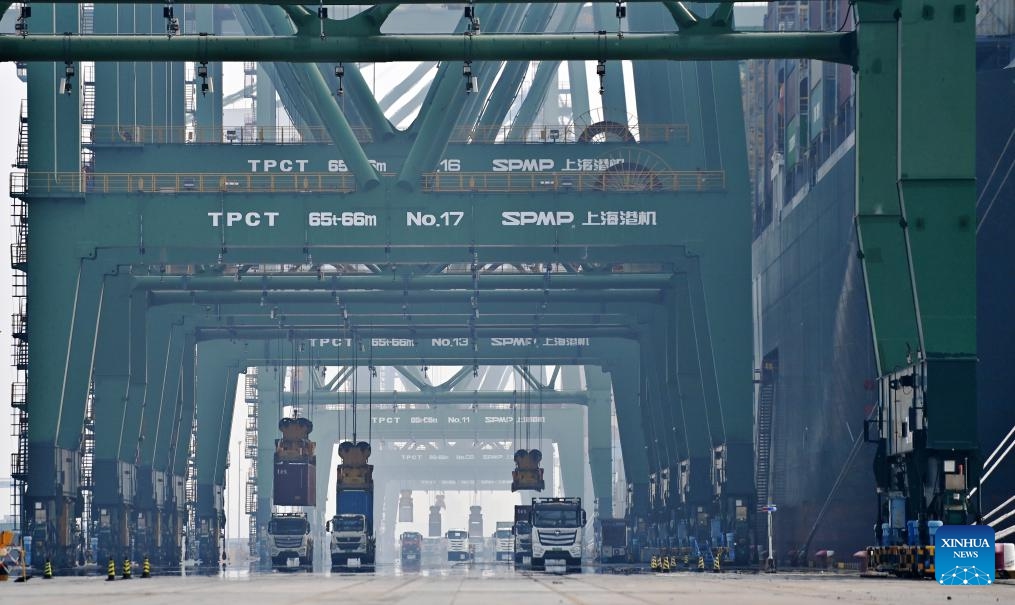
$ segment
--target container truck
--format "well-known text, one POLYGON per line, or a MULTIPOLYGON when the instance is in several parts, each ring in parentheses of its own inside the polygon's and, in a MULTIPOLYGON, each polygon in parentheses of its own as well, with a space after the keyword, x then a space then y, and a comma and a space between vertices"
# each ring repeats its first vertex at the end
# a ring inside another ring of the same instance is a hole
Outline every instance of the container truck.
POLYGON ((627 527, 625 519, 606 518, 598 520, 596 524, 596 533, 599 555, 600 563, 618 563, 627 561, 627 527))
POLYGON ((310 530, 307 513, 299 513, 272 513, 268 526, 267 539, 272 568, 276 570, 293 570, 300 569, 312 572, 313 564, 313 551, 314 543, 310 530))
POLYGON ((356 568, 372 568, 375 563, 375 540, 373 526, 373 485, 372 474, 373 466, 366 463, 372 450, 367 442, 354 443, 347 441, 339 444, 339 455, 343 463, 337 466, 336 514, 328 523, 326 528, 330 535, 330 555, 333 569, 356 568))
POLYGON ((582 562, 584 529, 586 522, 586 513, 582 507, 581 498, 573 497, 558 497, 554 498, 533 498, 531 514, 532 570, 542 571, 548 566, 556 567, 563 566, 568 571, 580 571, 582 562))
POLYGON ((449 530, 446 535, 448 545, 447 558, 448 561, 467 561, 469 557, 468 542, 468 532, 463 530, 449 530))
POLYGON ((513 528, 514 524, 511 522, 497 522, 495 532, 493 536, 494 542, 494 555, 495 561, 512 561, 514 553, 514 537, 513 528))
POLYGON ((422 534, 415 532, 403 532, 400 537, 400 557, 403 570, 408 569, 419 569, 422 559, 422 547, 423 539, 422 534))
POLYGON ((526 568, 531 565, 532 551, 531 518, 531 505, 515 505, 515 519, 513 527, 514 541, 514 563, 517 568, 526 568))

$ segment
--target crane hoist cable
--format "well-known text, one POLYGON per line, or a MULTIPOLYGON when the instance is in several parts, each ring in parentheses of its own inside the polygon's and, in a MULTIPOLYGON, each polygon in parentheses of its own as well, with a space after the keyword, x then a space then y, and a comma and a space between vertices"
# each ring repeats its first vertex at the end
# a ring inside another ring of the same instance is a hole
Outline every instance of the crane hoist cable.
POLYGON ((358 398, 358 376, 359 372, 358 359, 358 345, 356 333, 353 330, 352 337, 353 356, 352 373, 353 382, 352 387, 352 440, 354 443, 358 442, 357 436, 358 428, 357 408, 358 398))
POLYGON ((369 381, 368 392, 368 442, 372 443, 372 400, 373 380, 376 370, 373 364, 372 356, 369 360, 368 371, 368 377, 369 381))

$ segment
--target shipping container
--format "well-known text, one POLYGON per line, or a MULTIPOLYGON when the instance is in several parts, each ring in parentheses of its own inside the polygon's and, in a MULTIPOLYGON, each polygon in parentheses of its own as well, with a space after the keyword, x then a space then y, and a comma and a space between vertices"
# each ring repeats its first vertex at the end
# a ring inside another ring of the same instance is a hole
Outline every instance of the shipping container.
POLYGON ((274 465, 273 504, 277 506, 316 506, 316 464, 308 462, 299 462, 277 461, 274 465))
POLYGON ((373 494, 372 490, 353 489, 337 490, 337 515, 350 514, 361 514, 365 516, 367 522, 368 534, 372 535, 373 521, 373 494))

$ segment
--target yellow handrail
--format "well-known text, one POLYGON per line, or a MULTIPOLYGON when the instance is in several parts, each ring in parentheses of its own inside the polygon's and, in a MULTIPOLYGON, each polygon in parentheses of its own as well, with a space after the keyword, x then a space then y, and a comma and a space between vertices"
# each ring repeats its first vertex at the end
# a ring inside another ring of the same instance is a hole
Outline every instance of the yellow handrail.
POLYGON ((725 191, 725 171, 612 171, 529 172, 438 172, 424 174, 422 189, 429 192, 475 192, 518 193, 548 191, 573 192, 594 191, 621 192, 647 192, 658 191, 681 192, 706 192, 725 191))
POLYGON ((160 173, 19 172, 11 174, 11 195, 62 193, 283 193, 348 193, 356 190, 355 177, 349 172, 332 173, 160 173))
MULTIPOLYGON (((11 196, 57 194, 102 193, 106 194, 127 193, 175 194, 196 193, 349 193, 356 190, 355 176, 350 173, 142 173, 43 172, 12 172, 10 178, 11 196)), ((561 191, 651 192, 656 191, 683 192, 706 192, 725 191, 725 171, 638 171, 602 170, 596 171, 521 172, 435 172, 422 174, 422 190, 429 192, 474 192, 507 193, 561 191)))

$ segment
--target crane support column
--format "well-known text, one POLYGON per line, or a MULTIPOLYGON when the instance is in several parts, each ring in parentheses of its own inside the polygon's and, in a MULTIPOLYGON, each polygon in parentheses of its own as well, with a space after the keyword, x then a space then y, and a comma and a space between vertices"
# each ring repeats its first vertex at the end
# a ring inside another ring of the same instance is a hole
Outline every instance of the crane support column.
POLYGON ((858 6, 858 44, 857 193, 856 220, 879 374, 879 404, 876 417, 868 422, 866 436, 878 444, 875 466, 880 503, 875 536, 882 545, 905 543, 930 544, 928 520, 960 525, 971 522, 978 514, 969 491, 977 485, 981 467, 977 437, 975 366, 976 360, 975 321, 975 3, 971 0, 898 0, 858 6))
POLYGON ((226 519, 225 514, 224 489, 229 435, 233 413, 236 383, 240 370, 240 360, 234 347, 225 341, 208 341, 199 343, 197 350, 198 371, 196 376, 197 416, 196 460, 197 472, 196 495, 196 533, 198 557, 206 567, 217 567, 221 554, 221 540, 224 536, 226 519))
POLYGON ((584 365, 588 395, 588 456, 594 497, 597 502, 600 517, 613 518, 613 468, 612 429, 611 424, 613 400, 609 378, 598 366, 584 365))

